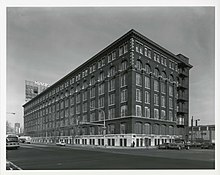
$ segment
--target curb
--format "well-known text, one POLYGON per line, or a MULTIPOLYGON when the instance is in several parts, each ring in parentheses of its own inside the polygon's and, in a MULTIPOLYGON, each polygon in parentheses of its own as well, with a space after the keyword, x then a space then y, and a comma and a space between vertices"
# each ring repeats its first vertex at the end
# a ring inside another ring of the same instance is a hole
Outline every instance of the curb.
POLYGON ((9 161, 7 161, 6 164, 6 170, 22 170, 22 169, 11 162, 9 161))

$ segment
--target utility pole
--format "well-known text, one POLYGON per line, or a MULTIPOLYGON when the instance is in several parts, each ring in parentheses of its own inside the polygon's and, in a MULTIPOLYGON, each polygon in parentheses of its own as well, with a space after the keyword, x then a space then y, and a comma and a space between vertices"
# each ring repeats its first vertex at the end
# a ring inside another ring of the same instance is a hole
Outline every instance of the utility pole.
POLYGON ((193 117, 192 115, 191 122, 191 144, 193 141, 193 117))

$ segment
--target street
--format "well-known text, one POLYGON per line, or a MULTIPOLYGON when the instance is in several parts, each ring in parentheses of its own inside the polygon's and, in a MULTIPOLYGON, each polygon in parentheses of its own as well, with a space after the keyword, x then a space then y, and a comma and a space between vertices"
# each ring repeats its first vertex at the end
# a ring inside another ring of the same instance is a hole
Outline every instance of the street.
POLYGON ((214 169, 215 165, 215 150, 203 150, 199 149, 183 150, 168 150, 146 149, 135 149, 127 148, 125 149, 88 147, 72 146, 64 146, 62 147, 54 145, 36 144, 22 144, 18 150, 7 150, 7 160, 24 170, 83 170, 106 169, 104 170, 113 169, 214 169))

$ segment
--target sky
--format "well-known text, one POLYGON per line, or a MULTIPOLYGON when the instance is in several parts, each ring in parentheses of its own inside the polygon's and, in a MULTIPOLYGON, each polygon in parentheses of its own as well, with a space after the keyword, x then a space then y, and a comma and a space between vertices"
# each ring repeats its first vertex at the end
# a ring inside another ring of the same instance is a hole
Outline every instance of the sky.
POLYGON ((134 29, 163 47, 175 54, 180 53, 190 58, 190 64, 194 66, 190 71, 190 106, 189 117, 194 116, 194 119, 200 119, 199 124, 215 124, 214 104, 215 96, 215 31, 215 13, 214 8, 210 7, 106 7, 41 7, 11 7, 7 9, 7 43, 6 74, 7 88, 6 99, 7 119, 13 126, 15 122, 20 122, 23 127, 23 111, 22 106, 25 102, 25 80, 30 80, 43 82, 51 85, 90 58, 131 29, 134 29), (15 115, 9 114, 10 113, 15 113, 15 115))

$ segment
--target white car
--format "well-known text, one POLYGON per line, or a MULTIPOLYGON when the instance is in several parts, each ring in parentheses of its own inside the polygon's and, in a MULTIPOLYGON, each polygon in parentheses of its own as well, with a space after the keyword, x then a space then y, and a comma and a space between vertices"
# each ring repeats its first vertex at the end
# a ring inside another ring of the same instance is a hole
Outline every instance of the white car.
POLYGON ((65 142, 64 141, 60 141, 55 144, 58 146, 65 146, 65 142))

